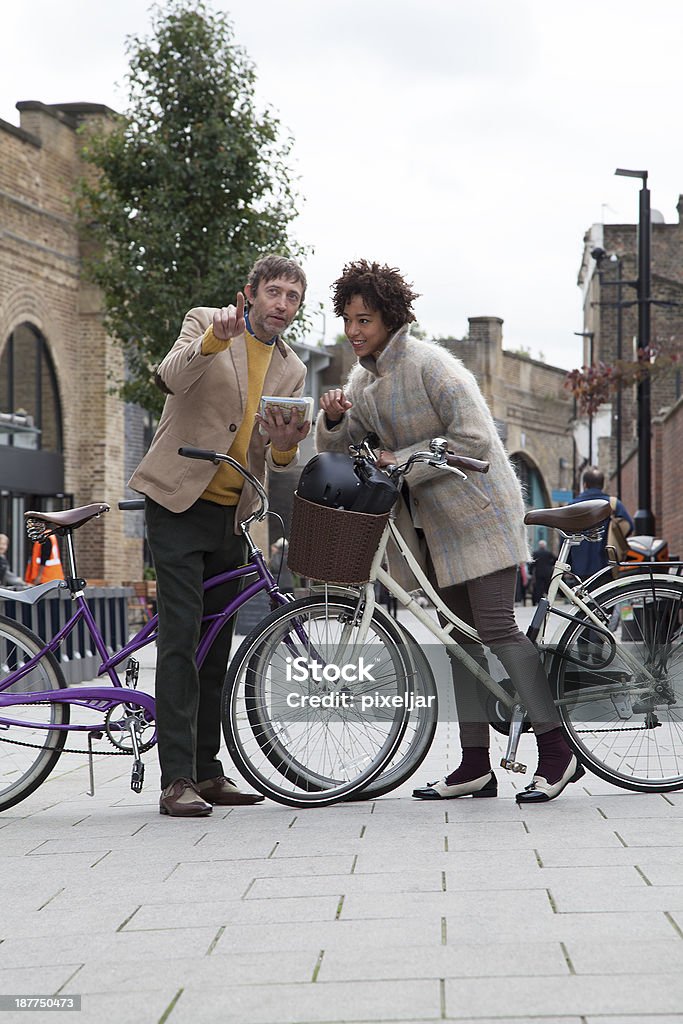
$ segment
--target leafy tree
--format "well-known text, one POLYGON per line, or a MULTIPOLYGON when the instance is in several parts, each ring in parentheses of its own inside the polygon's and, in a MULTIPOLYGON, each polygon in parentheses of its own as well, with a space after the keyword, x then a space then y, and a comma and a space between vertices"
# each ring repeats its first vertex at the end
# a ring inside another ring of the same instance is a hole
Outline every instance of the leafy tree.
POLYGON ((152 368, 162 359, 176 335, 185 312, 194 305, 224 305, 233 300, 254 261, 267 251, 301 257, 303 250, 288 236, 297 201, 288 160, 293 140, 283 137, 278 119, 269 111, 257 112, 254 98, 255 68, 242 48, 234 43, 232 26, 225 15, 211 12, 201 0, 170 0, 165 7, 152 7, 152 37, 127 39, 129 111, 101 130, 85 129, 83 154, 89 170, 80 185, 80 214, 97 254, 87 262, 90 275, 103 291, 107 329, 125 347, 127 380, 116 382, 121 396, 158 413, 163 398, 152 383, 152 368))

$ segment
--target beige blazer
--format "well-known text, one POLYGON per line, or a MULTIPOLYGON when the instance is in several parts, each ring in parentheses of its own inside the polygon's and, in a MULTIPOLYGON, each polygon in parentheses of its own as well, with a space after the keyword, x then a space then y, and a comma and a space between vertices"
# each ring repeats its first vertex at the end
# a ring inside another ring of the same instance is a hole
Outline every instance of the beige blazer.
MULTIPOLYGON (((158 368, 158 375, 171 393, 166 400, 159 424, 149 449, 129 481, 131 488, 148 496, 172 512, 184 512, 198 499, 210 482, 216 470, 214 463, 180 457, 177 453, 179 446, 192 446, 228 453, 235 435, 243 420, 247 395, 247 354, 244 334, 234 338, 228 350, 207 356, 201 356, 201 344, 206 329, 212 322, 214 308, 198 307, 187 312, 179 337, 158 368)), ((299 397, 302 393, 307 369, 293 350, 278 338, 264 383, 263 394, 299 397)), ((277 471, 283 469, 272 462, 268 440, 254 426, 248 450, 248 468, 260 481, 265 482, 266 469, 277 471)), ((236 512, 235 523, 245 519, 258 505, 258 498, 250 485, 245 484, 236 512)))

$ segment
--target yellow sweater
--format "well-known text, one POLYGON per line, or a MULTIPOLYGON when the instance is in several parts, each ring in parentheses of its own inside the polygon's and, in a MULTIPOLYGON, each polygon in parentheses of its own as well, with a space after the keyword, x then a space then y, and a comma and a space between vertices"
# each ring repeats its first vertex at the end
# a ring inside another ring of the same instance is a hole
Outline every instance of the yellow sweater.
MULTIPOLYGON (((254 420, 263 390, 264 380, 272 358, 273 346, 260 341, 251 334, 245 332, 248 367, 248 387, 246 405, 243 420, 234 438, 228 454, 247 469, 248 463, 248 449, 254 427, 254 420)), ((244 479, 239 472, 223 462, 218 468, 209 485, 200 497, 218 504, 230 506, 237 504, 244 484, 244 479)), ((216 338, 211 325, 205 333, 202 344, 202 355, 214 354, 229 347, 232 339, 225 341, 216 338)), ((296 452, 295 448, 286 452, 271 450, 273 460, 279 465, 287 465, 293 458, 296 452)))

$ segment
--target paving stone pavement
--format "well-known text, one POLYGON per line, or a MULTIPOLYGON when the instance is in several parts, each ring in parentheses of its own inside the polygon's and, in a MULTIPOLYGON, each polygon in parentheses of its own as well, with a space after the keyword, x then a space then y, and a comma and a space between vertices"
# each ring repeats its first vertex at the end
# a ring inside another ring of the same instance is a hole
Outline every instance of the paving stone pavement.
MULTIPOLYGON (((153 751, 146 756, 147 780, 141 796, 129 791, 129 760, 103 757, 96 766, 96 797, 87 797, 88 773, 82 758, 65 754, 38 793, 0 816, 0 869, 3 877, 0 923, 0 994, 81 995, 80 1021, 252 1024, 423 1024, 445 1020, 468 1024, 603 1024, 683 1024, 683 794, 643 795, 617 790, 589 774, 555 803, 518 809, 513 795, 525 778, 498 771, 498 800, 423 803, 410 799, 411 786, 439 777, 458 763, 457 727, 444 720, 428 758, 413 780, 380 800, 302 811, 269 802, 256 807, 216 810, 209 819, 179 820, 158 815, 158 771, 153 751)), ((54 1020, 54 1013, 2 1011, 0 1022, 54 1020)), ((152 690, 154 651, 143 660, 141 686, 152 690)), ((447 666, 443 652, 429 648, 435 671, 445 685, 447 666)), ((519 752, 534 769, 534 739, 524 736, 519 752)), ((425 645, 427 631, 413 623, 416 638, 425 645)), ((499 755, 504 741, 494 736, 499 755)))

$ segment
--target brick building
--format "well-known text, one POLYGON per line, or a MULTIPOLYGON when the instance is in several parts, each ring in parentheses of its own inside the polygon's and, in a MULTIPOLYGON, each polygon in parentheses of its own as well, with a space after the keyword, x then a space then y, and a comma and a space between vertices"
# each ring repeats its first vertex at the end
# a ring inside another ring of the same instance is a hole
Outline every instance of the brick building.
MULTIPOLYGON (((74 184, 82 173, 77 132, 79 125, 112 117, 110 108, 94 104, 46 105, 33 101, 18 103, 20 127, 0 121, 0 409, 0 527, 10 535, 10 557, 14 568, 21 572, 26 557, 23 511, 28 508, 49 509, 106 500, 114 509, 123 492, 127 466, 124 451, 127 442, 129 460, 136 461, 144 446, 144 425, 141 414, 125 407, 110 391, 111 379, 121 376, 122 354, 103 330, 99 292, 81 276, 82 243, 73 214, 74 184)), ((140 534, 117 510, 86 527, 79 536, 79 569, 90 577, 115 581, 140 577, 142 565, 140 534)))
MULTIPOLYGON (((637 224, 594 224, 584 237, 584 248, 578 281, 583 293, 585 342, 584 364, 603 362, 610 364, 620 357, 629 360, 635 358, 638 316, 634 283, 637 278, 637 224), (603 249, 606 255, 597 262, 591 254, 597 249, 603 249)), ((651 346, 672 351, 683 351, 683 195, 677 205, 679 223, 667 224, 657 211, 652 211, 651 267, 651 346)), ((671 461, 665 439, 678 437, 671 415, 682 395, 681 371, 653 377, 651 381, 652 445, 652 508, 657 536, 665 536, 676 550, 683 551, 683 535, 675 508, 683 503, 683 487, 678 466, 672 466, 671 479, 661 470, 671 461)), ((605 428, 596 431, 593 460, 605 470, 611 491, 616 493, 621 483, 621 497, 632 512, 638 509, 636 388, 629 386, 600 411, 605 428), (617 472, 620 451, 621 473, 617 472)))

